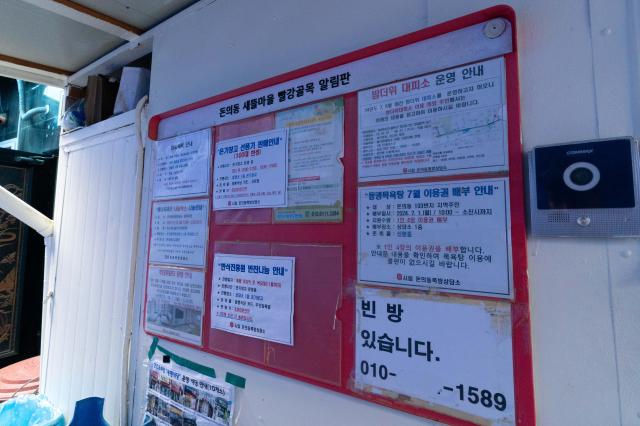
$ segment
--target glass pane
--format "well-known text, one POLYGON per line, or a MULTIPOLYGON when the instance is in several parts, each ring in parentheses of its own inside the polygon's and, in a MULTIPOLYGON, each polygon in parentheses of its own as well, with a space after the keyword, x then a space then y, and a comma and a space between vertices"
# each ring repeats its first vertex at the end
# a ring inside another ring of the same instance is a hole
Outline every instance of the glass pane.
POLYGON ((59 110, 63 94, 63 89, 36 83, 0 77, 0 148, 7 148, 41 154, 58 149, 60 129, 58 123, 59 110))

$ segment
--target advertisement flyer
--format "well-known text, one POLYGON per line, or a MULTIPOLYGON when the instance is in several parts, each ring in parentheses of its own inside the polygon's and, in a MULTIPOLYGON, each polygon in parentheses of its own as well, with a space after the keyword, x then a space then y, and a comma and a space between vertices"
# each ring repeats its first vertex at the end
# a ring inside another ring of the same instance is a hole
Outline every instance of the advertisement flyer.
POLYGON ((279 129, 223 141, 217 143, 214 164, 214 177, 213 206, 214 210, 260 208, 285 206, 287 201, 288 129, 279 129))
POLYGON ((158 202, 153 204, 149 261, 155 263, 197 267, 204 267, 208 224, 208 209, 209 203, 208 199, 158 202))
POLYGON ((435 288, 441 291, 493 296, 507 298, 512 295, 511 250, 508 187, 507 178, 455 181, 425 184, 421 183, 390 186, 363 187, 359 189, 358 264, 358 280, 364 283, 419 288, 435 288))
POLYGON ((504 62, 503 58, 497 58, 365 90, 358 93, 358 132, 359 158, 358 169, 360 181, 387 180, 449 174, 474 173, 507 170, 507 121, 506 112, 504 62))
POLYGON ((370 393, 384 395, 393 399, 410 397, 433 409, 447 412, 456 411, 455 415, 478 424, 515 425, 514 390, 510 304, 506 302, 483 301, 429 296, 414 292, 397 292, 358 286, 356 305, 355 362, 355 388, 370 393))
POLYGON ((212 327, 232 333, 293 346, 293 330, 295 257, 259 256, 247 256, 216 253, 214 258, 212 299, 211 306, 212 327))
POLYGON ((211 141, 211 129, 200 131, 175 137, 170 139, 158 141, 155 145, 156 149, 154 172, 153 199, 159 199, 204 196, 208 195, 210 175, 211 141))
POLYGON ((287 192, 288 196, 287 207, 275 209, 274 216, 276 222, 340 222, 342 218, 343 192, 343 167, 342 163, 344 139, 344 108, 342 98, 338 98, 276 113, 276 128, 289 128, 289 163, 287 192))
POLYGON ((153 425, 162 426, 232 426, 235 403, 234 389, 232 385, 212 378, 172 363, 164 363, 153 359, 149 365, 149 375, 144 425, 149 426, 153 425))
POLYGON ((198 345, 202 344, 202 325, 204 298, 204 286, 205 280, 203 271, 195 271, 183 269, 150 266, 148 273, 146 304, 146 330, 157 334, 198 345))

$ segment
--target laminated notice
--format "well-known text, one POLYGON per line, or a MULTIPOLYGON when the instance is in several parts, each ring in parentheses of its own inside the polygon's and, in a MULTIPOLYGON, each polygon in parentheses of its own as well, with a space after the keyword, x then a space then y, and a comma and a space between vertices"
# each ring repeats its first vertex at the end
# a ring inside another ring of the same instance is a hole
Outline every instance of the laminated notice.
POLYGON ((358 265, 358 278, 360 282, 411 288, 431 288, 443 291, 509 298, 512 292, 510 226, 507 178, 454 181, 435 183, 421 183, 387 186, 372 186, 359 188, 358 265))
POLYGON ((146 317, 146 329, 156 334, 198 345, 202 344, 202 326, 204 299, 204 286, 205 280, 203 271, 153 266, 149 266, 145 313, 146 317))
POLYGON ((287 208, 279 208, 274 211, 275 222, 342 222, 343 188, 343 166, 341 160, 343 153, 344 128, 343 123, 344 110, 342 98, 338 98, 276 113, 276 127, 289 129, 289 159, 287 208))
POLYGON ((288 142, 287 129, 279 129, 217 142, 214 163, 214 175, 213 206, 214 210, 237 209, 247 209, 285 206, 287 198, 288 142))
POLYGON ((149 373, 144 425, 171 426, 179 425, 186 426, 232 426, 235 404, 235 389, 231 385, 177 365, 172 362, 165 363, 154 360, 149 364, 149 373))
POLYGON ((211 148, 211 129, 207 129, 175 137, 165 140, 158 141, 155 145, 156 149, 154 167, 154 174, 153 195, 154 199, 160 199, 203 196, 208 195, 210 178, 211 148))
POLYGON ((453 174, 474 173, 507 170, 507 127, 504 66, 504 58, 497 58, 364 90, 358 93, 358 169, 360 181, 387 180, 453 174))
POLYGON ((195 200, 185 200, 158 202, 153 203, 149 262, 183 266, 205 267, 205 259, 208 223, 208 199, 197 199, 195 200))
POLYGON ((358 287, 356 304, 357 318, 355 341, 356 364, 355 369, 355 386, 357 390, 384 396, 418 406, 427 406, 431 409, 468 420, 475 424, 515 425, 515 414, 510 304, 506 302, 484 301, 428 296, 420 294, 358 287))
POLYGON ((213 275, 213 289, 211 297, 212 319, 212 327, 232 333, 280 343, 293 346, 293 330, 295 258, 291 257, 263 256, 247 256, 216 253, 214 258, 213 275))

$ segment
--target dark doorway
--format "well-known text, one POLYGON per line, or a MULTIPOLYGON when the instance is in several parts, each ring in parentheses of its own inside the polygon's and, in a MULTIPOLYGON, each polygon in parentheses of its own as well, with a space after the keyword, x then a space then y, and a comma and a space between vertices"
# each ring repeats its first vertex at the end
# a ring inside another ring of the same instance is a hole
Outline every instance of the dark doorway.
MULTIPOLYGON (((12 216, 0 209, 0 367, 40 354, 40 347, 43 289, 44 255, 44 242, 42 237, 12 216)), ((57 158, 57 151, 43 154, 36 154, 8 149, 0 148, 0 185, 21 198, 48 217, 52 217, 53 211, 57 158)))

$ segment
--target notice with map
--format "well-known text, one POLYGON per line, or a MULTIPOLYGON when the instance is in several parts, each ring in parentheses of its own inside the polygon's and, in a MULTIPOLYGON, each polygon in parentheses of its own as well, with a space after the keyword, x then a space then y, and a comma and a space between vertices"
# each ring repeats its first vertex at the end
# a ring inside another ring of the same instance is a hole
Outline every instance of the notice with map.
POLYGON ((501 171, 507 171, 507 120, 506 113, 504 63, 503 57, 363 90, 358 93, 358 142, 359 158, 358 162, 359 182, 424 177, 430 176, 501 171))

